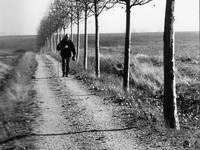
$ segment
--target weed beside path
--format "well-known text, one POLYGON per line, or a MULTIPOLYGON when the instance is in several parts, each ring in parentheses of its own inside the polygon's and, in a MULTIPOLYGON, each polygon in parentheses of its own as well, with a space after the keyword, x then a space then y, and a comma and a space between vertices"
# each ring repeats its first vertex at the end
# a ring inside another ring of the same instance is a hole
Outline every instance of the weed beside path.
MULTIPOLYGON (((21 143, 19 142, 18 141, 16 136, 19 135, 29 132, 29 128, 28 124, 32 119, 32 117, 28 116, 28 112, 30 112, 29 106, 30 102, 28 99, 28 94, 30 87, 29 85, 32 77, 34 73, 36 66, 35 53, 29 52, 28 52, 21 55, 20 56, 19 58, 14 56, 15 60, 11 61, 10 66, 12 69, 8 71, 2 80, 4 84, 1 84, 0 99, 0 133, 0 142, 1 144, 6 143, 2 146, 5 148, 15 148, 20 147, 21 143)), ((8 59, 13 59, 10 55, 8 59)), ((5 63, 9 60, 4 60, 5 63)))

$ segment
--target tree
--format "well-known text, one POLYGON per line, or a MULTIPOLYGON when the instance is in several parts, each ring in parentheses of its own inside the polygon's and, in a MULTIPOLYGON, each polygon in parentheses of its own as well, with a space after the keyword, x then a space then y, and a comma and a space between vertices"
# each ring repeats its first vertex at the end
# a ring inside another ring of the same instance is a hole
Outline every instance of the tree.
POLYGON ((68 11, 67 11, 69 16, 71 17, 69 17, 71 28, 70 26, 71 30, 71 39, 73 42, 73 23, 77 24, 77 45, 76 43, 77 49, 77 54, 76 56, 78 61, 79 57, 79 53, 80 39, 80 24, 81 14, 83 10, 81 6, 80 5, 80 0, 64 0, 65 4, 66 8, 67 6, 68 11))
POLYGON ((96 77, 100 77, 100 64, 99 47, 99 23, 98 19, 99 15, 104 11, 102 10, 107 10, 113 7, 116 3, 116 1, 112 0, 93 0, 93 6, 91 10, 94 14, 95 18, 95 58, 96 62, 95 65, 95 69, 96 77))
POLYGON ((131 28, 130 30, 131 22, 131 8, 134 6, 140 5, 141 6, 153 0, 119 0, 118 2, 126 5, 126 28, 125 45, 124 62, 124 68, 123 83, 123 87, 124 91, 129 91, 129 78, 130 62, 130 53, 131 37, 131 28))
POLYGON ((81 9, 79 2, 79 0, 76 0, 76 5, 77 15, 76 13, 77 17, 76 16, 77 20, 77 56, 76 56, 78 61, 79 58, 79 52, 80 38, 80 30, 79 32, 80 28, 80 14, 82 10, 81 9))
POLYGON ((84 20, 85 18, 84 24, 85 22, 84 27, 84 63, 83 61, 84 65, 84 68, 87 69, 87 59, 88 45, 88 40, 87 25, 88 15, 88 11, 89 9, 88 8, 89 4, 87 0, 83 0, 84 8, 84 16, 85 14, 84 20))
POLYGON ((76 11, 74 8, 75 6, 74 2, 76 1, 72 0, 68 0, 70 1, 64 0, 68 2, 66 4, 68 8, 70 8, 69 12, 70 16, 71 28, 70 26, 71 30, 71 39, 73 42, 73 23, 76 18, 75 14, 76 14, 75 10, 76 11))
POLYGON ((164 119, 165 117, 166 126, 170 128, 174 128, 178 130, 180 129, 178 117, 177 112, 176 92, 176 90, 175 85, 176 87, 175 78, 175 59, 174 57, 175 53, 174 40, 175 35, 174 30, 174 14, 175 0, 167 0, 166 3, 165 20, 164 31, 164 35, 163 40, 164 38, 164 105, 163 103, 164 111, 164 119))
MULTIPOLYGON (((46 41, 49 36, 50 38, 51 32, 51 30, 50 29, 48 16, 46 15, 47 16, 43 16, 45 17, 41 20, 39 29, 38 30, 37 41, 37 45, 38 49, 44 45, 46 45, 48 44, 44 44, 48 42, 46 41)), ((47 45, 46 47, 47 50, 47 45)))
POLYGON ((66 0, 55 0, 53 4, 53 5, 52 9, 56 12, 54 14, 55 18, 54 21, 56 25, 55 27, 57 31, 57 33, 60 33, 60 36, 57 36, 58 40, 57 38, 58 43, 62 38, 62 30, 63 30, 65 34, 65 30, 69 24, 70 12, 69 6, 68 8, 69 2, 66 0))
MULTIPOLYGON (((56 42, 59 42, 60 38, 61 39, 58 34, 61 30, 66 28, 67 25, 68 27, 69 10, 67 6, 68 2, 67 0, 56 0, 50 5, 49 10, 47 14, 42 20, 40 24, 40 26, 38 32, 38 37, 37 39, 38 43, 38 47, 42 47, 44 45, 49 45, 44 43, 47 39, 49 40, 45 43, 49 43, 50 41, 50 49, 52 49, 52 43, 55 43, 55 42, 52 42, 55 32, 57 32, 57 40, 56 42)), ((55 45, 56 44, 54 44, 53 48, 54 50, 55 45)))
POLYGON ((79 57, 79 53, 80 39, 80 24, 81 14, 83 10, 83 8, 80 3, 80 0, 75 0, 75 4, 77 5, 73 6, 74 7, 76 8, 76 14, 75 19, 76 17, 75 22, 77 25, 77 55, 76 56, 78 61, 79 57))
POLYGON ((87 55, 88 51, 87 53, 88 49, 88 40, 87 25, 88 17, 90 17, 90 14, 89 16, 91 9, 92 11, 92 5, 90 5, 94 3, 93 2, 92 0, 79 0, 80 4, 81 5, 83 10, 84 10, 84 59, 83 64, 85 69, 87 69, 87 55))

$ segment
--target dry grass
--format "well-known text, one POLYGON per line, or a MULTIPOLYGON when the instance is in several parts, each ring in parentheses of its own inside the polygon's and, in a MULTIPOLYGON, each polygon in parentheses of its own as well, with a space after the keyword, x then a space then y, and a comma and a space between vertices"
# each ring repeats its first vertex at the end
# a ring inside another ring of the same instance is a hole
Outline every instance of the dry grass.
POLYGON ((19 61, 17 65, 10 73, 9 81, 7 82, 7 86, 5 90, 4 90, 9 100, 14 100, 21 101, 25 100, 25 98, 27 95, 28 84, 31 78, 31 76, 34 72, 34 67, 36 66, 35 53, 31 52, 28 52, 24 54, 24 55, 19 61))
POLYGON ((22 123, 20 120, 23 120, 23 117, 26 117, 21 114, 25 108, 24 108, 20 106, 20 112, 17 112, 19 108, 19 104, 22 105, 27 100, 28 96, 28 92, 30 88, 29 85, 32 76, 35 70, 35 68, 37 64, 35 58, 35 53, 31 52, 28 52, 21 56, 17 59, 14 64, 13 69, 11 69, 5 77, 2 83, 0 93, 0 132, 2 133, 0 139, 1 140, 8 137, 12 136, 17 133, 14 132, 21 132, 15 130, 16 126, 17 126, 22 123), (18 116, 20 115, 21 117, 18 116))

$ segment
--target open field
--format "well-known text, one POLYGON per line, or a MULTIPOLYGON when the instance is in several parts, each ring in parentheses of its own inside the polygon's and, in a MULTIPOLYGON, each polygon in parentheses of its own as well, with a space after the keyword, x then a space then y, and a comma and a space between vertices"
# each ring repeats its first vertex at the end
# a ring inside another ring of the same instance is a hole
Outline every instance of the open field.
MULTIPOLYGON (((132 33, 132 37, 131 44, 132 46, 131 53, 135 54, 140 53, 138 54, 157 55, 162 55, 163 45, 163 33, 157 32, 159 33, 132 33)), ((197 56, 197 54, 199 54, 198 48, 199 50, 199 33, 197 32, 177 32, 175 35, 176 44, 175 45, 177 55, 180 55, 189 54, 192 56, 197 56)), ((100 34, 100 46, 103 47, 115 47, 115 50, 117 50, 117 52, 122 52, 123 54, 125 35, 122 33, 116 33, 112 34, 100 34)), ((89 34, 88 37, 89 43, 88 41, 89 47, 94 47, 95 34, 89 34)), ((81 41, 80 43, 82 49, 83 47, 83 43, 84 35, 81 35, 81 41)), ((74 35, 74 42, 76 45, 76 35, 74 35)))
MULTIPOLYGON (((158 32, 160 33, 132 33, 132 40, 131 42, 132 48, 131 52, 134 54, 141 53, 149 55, 162 55, 163 45, 163 33, 158 32)), ((199 52, 198 50, 199 48, 199 33, 197 32, 177 32, 175 36, 176 36, 176 51, 178 55, 190 54, 192 56, 198 56, 199 52)), ((36 50, 36 36, 34 35, 28 35, 26 36, 0 36, 0 50, 2 50, 6 51, 22 49, 30 51, 32 51, 36 50)), ((120 52, 123 53, 124 45, 124 41, 125 35, 122 33, 114 33, 112 34, 100 34, 100 45, 102 48, 106 47, 115 47, 116 52, 120 52)), ((89 34, 88 37, 89 42, 89 47, 94 48, 94 44, 95 36, 94 34, 89 34)), ((80 43, 82 49, 83 47, 83 43, 84 35, 82 34, 80 36, 81 38, 80 43)), ((74 33, 74 42, 76 45, 76 36, 74 33)), ((0 53, 1 54, 2 51, 0 53)))
MULTIPOLYGON (((132 41, 131 39, 132 46, 137 45, 153 45, 162 44, 163 42, 163 33, 159 32, 151 32, 149 33, 132 33, 132 41)), ((104 47, 107 46, 107 47, 111 47, 124 46, 125 33, 103 33, 101 34, 100 35, 100 45, 104 47)), ((178 32, 175 34, 176 40, 176 44, 194 44, 199 43, 199 33, 197 32, 178 32)), ((89 42, 89 47, 94 47, 95 34, 89 34, 88 38, 89 42)), ((81 47, 83 47, 83 42, 84 36, 85 35, 81 34, 81 47)), ((76 44, 76 35, 73 35, 73 37, 76 44)))
POLYGON ((3 49, 5 52, 9 52, 21 49, 29 51, 35 51, 36 49, 36 36, 34 35, 29 35, 25 36, 0 36, 0 56, 3 49))

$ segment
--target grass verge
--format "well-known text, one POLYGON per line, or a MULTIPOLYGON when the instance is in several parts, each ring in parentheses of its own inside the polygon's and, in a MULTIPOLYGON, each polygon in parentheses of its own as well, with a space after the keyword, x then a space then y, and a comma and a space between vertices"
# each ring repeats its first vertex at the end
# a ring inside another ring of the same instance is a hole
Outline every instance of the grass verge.
MULTIPOLYGON (((35 69, 37 65, 35 57, 35 53, 31 52, 28 52, 23 55, 18 58, 14 63, 13 61, 13 67, 5 77, 1 86, 1 92, 0 90, 1 95, 0 102, 0 126, 1 134, 0 141, 1 141, 7 138, 14 137, 19 134, 25 133, 28 129, 27 124, 30 121, 27 115, 26 116, 28 109, 27 103, 28 99, 28 94, 30 87, 29 83, 30 85, 31 78, 33 75, 35 71, 35 69)), ((18 140, 13 139, 13 141, 7 145, 4 146, 13 148, 20 147, 20 142, 16 141, 18 140)))

